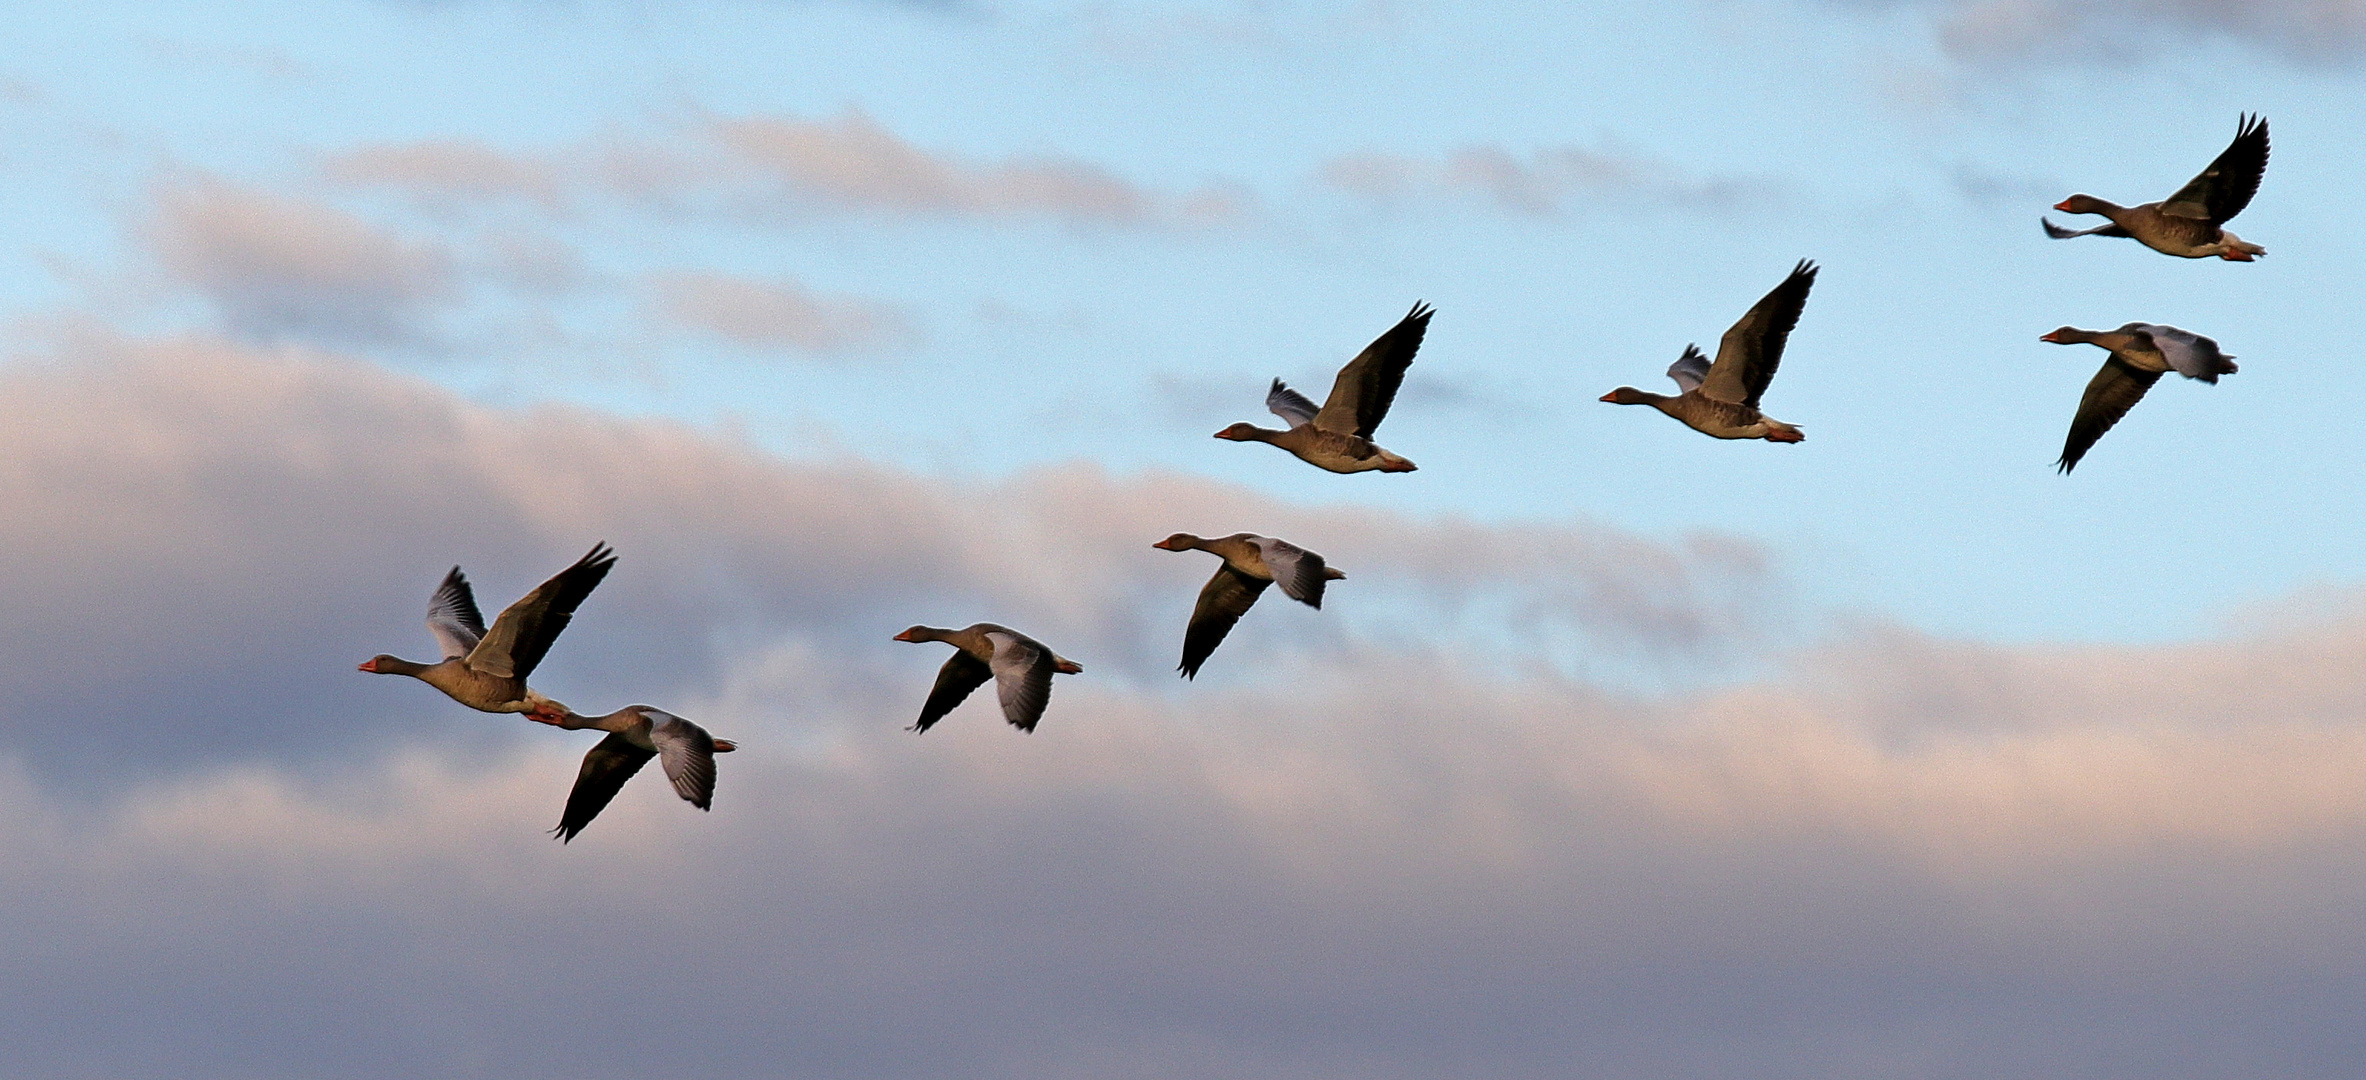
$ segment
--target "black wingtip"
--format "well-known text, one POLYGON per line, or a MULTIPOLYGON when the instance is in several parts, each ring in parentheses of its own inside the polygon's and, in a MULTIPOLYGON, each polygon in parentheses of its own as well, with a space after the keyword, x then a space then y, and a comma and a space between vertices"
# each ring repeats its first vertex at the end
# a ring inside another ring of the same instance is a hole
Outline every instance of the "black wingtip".
POLYGON ((1426 324, 1434 313, 1434 308, 1423 301, 1417 300, 1405 319, 1426 324))
POLYGON ((2041 215, 2041 225, 2049 238, 2060 240, 2070 238, 2075 235, 2075 231, 2058 226, 2045 217, 2041 215))

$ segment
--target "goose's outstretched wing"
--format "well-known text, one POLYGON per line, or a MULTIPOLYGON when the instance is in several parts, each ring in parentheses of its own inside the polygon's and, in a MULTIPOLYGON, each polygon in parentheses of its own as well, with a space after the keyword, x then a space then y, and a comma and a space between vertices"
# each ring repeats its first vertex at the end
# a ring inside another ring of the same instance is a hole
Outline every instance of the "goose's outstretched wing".
POLYGON ((1796 324, 1819 270, 1813 262, 1802 259, 1790 274, 1759 301, 1723 335, 1716 360, 1705 375, 1700 390, 1701 395, 1758 409, 1761 397, 1780 364, 1787 337, 1796 324))
POLYGON ((2071 472, 2084 455, 2158 380, 2164 372, 2142 370, 2115 357, 2109 357, 2084 391, 2057 465, 2061 474, 2071 472))
POLYGON ((608 805, 621 788, 656 752, 636 747, 620 733, 610 733, 587 753, 563 811, 562 822, 552 831, 563 843, 570 841, 608 805))
POLYGON ((1711 367, 1709 360, 1696 345, 1688 343, 1683 355, 1667 369, 1667 375, 1679 385, 1680 393, 1692 391, 1702 385, 1711 367))
POLYGON ((995 648, 990 666, 997 684, 999 700, 1007 721, 1024 731, 1032 732, 1047 707, 1056 660, 1050 650, 1018 634, 990 630, 986 635, 995 648))
POLYGON ((918 719, 909 730, 923 733, 949 713, 978 688, 994 677, 994 672, 986 663, 978 660, 968 652, 958 648, 942 667, 918 719))
POLYGON ((643 709, 644 715, 656 722, 649 737, 656 746, 662 768, 677 795, 703 811, 709 809, 715 784, 715 740, 701 727, 682 718, 654 709, 643 709))
POLYGON ((438 642, 446 659, 468 655, 480 642, 485 633, 485 625, 474 600, 472 588, 459 567, 454 565, 433 596, 427 616, 427 627, 438 642))
POLYGON ((1313 422, 1319 410, 1312 401, 1284 384, 1282 380, 1276 377, 1273 381, 1266 401, 1269 411, 1284 420, 1288 427, 1293 428, 1313 422))
POLYGON ((602 542, 583 557, 504 610, 486 634, 468 654, 467 665, 474 670, 499 677, 525 679, 539 663, 580 604, 603 579, 615 562, 615 554, 602 542))
POLYGON ((1421 344, 1434 309, 1418 302, 1400 322, 1380 336, 1338 372, 1332 391, 1313 421, 1316 427, 1369 439, 1384 419, 1421 344))
POLYGON ((1219 565, 1214 575, 1202 589, 1187 628, 1179 671, 1188 679, 1192 678, 1237 622, 1253 605, 1269 582, 1244 575, 1225 563, 1219 565))
POLYGON ((2211 165, 2160 205, 2160 213, 2221 224, 2238 215, 2251 202, 2261 182, 2270 152, 2267 121, 2262 117, 2245 115, 2239 122, 2237 135, 2211 165))

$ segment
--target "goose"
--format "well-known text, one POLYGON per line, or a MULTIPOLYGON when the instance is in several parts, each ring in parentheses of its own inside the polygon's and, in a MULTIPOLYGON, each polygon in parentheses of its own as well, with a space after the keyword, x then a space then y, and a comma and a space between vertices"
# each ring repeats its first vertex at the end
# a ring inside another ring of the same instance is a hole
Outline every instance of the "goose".
POLYGON ((545 723, 568 712, 565 706, 530 689, 525 682, 579 607, 616 562, 614 553, 603 543, 503 611, 488 632, 473 596, 473 590, 458 566, 453 567, 432 597, 427 619, 428 628, 442 647, 444 659, 434 664, 420 664, 383 653, 357 666, 361 672, 412 676, 437 688, 461 704, 485 712, 526 714, 545 723))
POLYGON ((2258 189, 2270 154, 2268 125, 2264 118, 2248 115, 2239 118, 2237 135, 2211 165, 2166 200, 2126 208, 2086 194, 2074 194, 2054 207, 2070 214, 2101 214, 2111 223, 2083 230, 2065 229, 2040 216, 2047 235, 2058 240, 2091 235, 2132 238, 2157 251, 2186 258, 2218 257, 2230 261, 2251 261, 2267 252, 2262 247, 2244 241, 2221 226, 2244 210, 2258 189))
POLYGON ((603 717, 586 717, 567 710, 554 717, 532 716, 539 721, 568 730, 595 729, 610 733, 586 754, 558 826, 551 831, 563 843, 573 840, 612 800, 627 780, 655 756, 678 796, 705 812, 710 808, 716 776, 713 754, 736 750, 734 741, 715 739, 701 727, 685 719, 647 705, 631 705, 603 717))
POLYGON ((999 700, 1007 722, 1031 734, 1048 704, 1053 673, 1080 674, 1083 667, 1060 656, 1033 638, 994 623, 980 623, 958 630, 913 626, 892 639, 907 642, 945 642, 957 650, 943 665, 917 722, 908 730, 924 733, 988 680, 997 682, 999 700))
POLYGON ((1778 368, 1789 333, 1795 325, 1819 270, 1815 263, 1802 259, 1785 280, 1778 284, 1724 334, 1714 364, 1692 343, 1666 373, 1680 386, 1680 395, 1670 397, 1622 385, 1598 400, 1621 405, 1648 404, 1702 433, 1723 439, 1761 439, 1781 443, 1797 443, 1805 439, 1802 430, 1759 412, 1760 399, 1778 368))
POLYGON ((1287 422, 1287 430, 1264 429, 1246 422, 1234 424, 1215 434, 1216 439, 1265 442, 1286 450, 1306 462, 1335 473, 1416 471, 1416 464, 1369 441, 1385 417, 1422 341, 1434 308, 1417 302, 1409 314, 1380 336, 1339 371, 1328 399, 1318 410, 1312 401, 1275 378, 1265 399, 1269 410, 1287 422))
POLYGON ((2060 473, 2070 472, 2084 455, 2166 372, 2174 370, 2186 377, 2214 384, 2220 375, 2236 373, 2238 367, 2214 340, 2173 326, 2131 322, 2113 331, 2089 331, 2066 326, 2041 336, 2042 341, 2060 344, 2087 343, 2107 349, 2109 356, 2085 389, 2057 465, 2060 473))
POLYGON ((1235 625, 1269 585, 1279 582, 1285 595, 1320 610, 1326 581, 1345 579, 1345 573, 1326 565, 1322 556, 1279 539, 1245 532, 1211 540, 1179 532, 1151 546, 1168 551, 1200 550, 1219 556, 1223 561, 1200 594, 1186 632, 1179 671, 1190 680, 1235 625))

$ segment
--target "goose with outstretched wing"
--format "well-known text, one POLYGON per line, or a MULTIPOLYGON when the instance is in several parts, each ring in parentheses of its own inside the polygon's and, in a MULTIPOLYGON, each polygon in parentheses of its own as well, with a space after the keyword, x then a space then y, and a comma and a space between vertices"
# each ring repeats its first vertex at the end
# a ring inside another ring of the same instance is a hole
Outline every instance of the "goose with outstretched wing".
POLYGON ((1622 385, 1598 400, 1611 404, 1647 404, 1698 431, 1722 439, 1764 439, 1771 442, 1796 443, 1805 439, 1801 429, 1763 414, 1759 403, 1781 363, 1788 336, 1799 318, 1819 270, 1813 262, 1804 260, 1723 335, 1715 362, 1711 362, 1692 344, 1666 372, 1681 390, 1677 396, 1661 395, 1622 385))
POLYGON ((2063 239, 2093 235, 2132 238, 2155 250, 2185 258, 2217 257, 2230 261, 2252 261, 2266 253, 2263 247, 2242 240, 2222 227, 2247 207, 2259 188, 2270 153, 2268 122, 2262 117, 2246 115, 2239 119, 2237 135, 2211 165, 2168 199, 2127 208, 2084 193, 2071 195, 2053 208, 2066 213, 2103 215, 2110 223, 2083 230, 2065 229, 2041 217, 2041 223, 2049 237, 2063 239))
POLYGON ((457 565, 448 573, 431 600, 427 624, 445 654, 438 663, 422 664, 383 654, 359 664, 360 672, 412 676, 442 691, 463 705, 486 712, 526 714, 545 723, 568 713, 565 706, 528 688, 526 681, 580 605, 601 582, 615 562, 615 554, 603 543, 503 611, 489 629, 485 626, 468 581, 457 565))
POLYGON ((2083 393, 2056 467, 2061 474, 2071 472, 2092 446, 2125 415, 2166 372, 2174 371, 2190 379, 2216 384, 2218 377, 2238 371, 2231 355, 2224 353, 2213 339, 2165 324, 2128 323, 2113 331, 2094 331, 2065 326, 2042 336, 2040 340, 2060 344, 2092 343, 2110 354, 2083 393))
POLYGON ((1327 565, 1320 555, 1277 538, 1242 532, 1213 540, 1179 532, 1151 546, 1168 551, 1198 550, 1217 555, 1223 561, 1200 593, 1186 631, 1179 671, 1189 680, 1269 585, 1279 584, 1286 596, 1320 610, 1327 581, 1345 579, 1345 573, 1327 565))
POLYGON ((1268 409, 1289 425, 1281 430, 1262 428, 1246 422, 1233 424, 1214 436, 1231 441, 1260 441, 1279 447, 1307 462, 1336 473, 1416 471, 1414 463, 1373 443, 1374 433, 1387 414, 1424 337, 1434 309, 1418 302, 1408 315, 1374 341, 1338 372, 1328 399, 1320 406, 1275 378, 1267 395, 1268 409))
POLYGON ((1037 640, 998 624, 980 623, 957 630, 914 625, 893 639, 906 642, 941 642, 955 646, 956 651, 943 665, 912 731, 924 733, 987 681, 996 681, 1000 707, 1008 723, 1031 734, 1048 706, 1053 674, 1080 674, 1083 667, 1060 656, 1037 640))
POLYGON ((736 750, 734 741, 715 739, 696 723, 647 705, 631 705, 602 717, 588 717, 568 712, 551 719, 535 717, 560 728, 601 730, 610 733, 586 754, 559 823, 552 831, 563 843, 573 840, 612 800, 625 783, 652 758, 656 758, 676 794, 702 811, 710 810, 716 782, 715 754, 736 750))

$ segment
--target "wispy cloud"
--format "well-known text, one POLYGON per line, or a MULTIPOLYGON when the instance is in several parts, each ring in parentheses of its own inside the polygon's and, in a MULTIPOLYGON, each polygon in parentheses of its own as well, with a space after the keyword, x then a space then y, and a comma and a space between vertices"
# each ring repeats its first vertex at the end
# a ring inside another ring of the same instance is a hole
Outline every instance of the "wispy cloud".
POLYGON ((1981 63, 2058 59, 2082 62, 2139 62, 2149 53, 2133 47, 2145 38, 2162 34, 2226 38, 2306 62, 2341 62, 2354 59, 2366 42, 2366 7, 2351 0, 1931 0, 1939 43, 1948 54, 1960 60, 1981 63))
POLYGON ((1255 197, 1237 185, 1212 183, 1177 192, 1156 191, 1088 161, 1055 153, 978 161, 916 145, 856 108, 820 120, 792 115, 697 116, 652 137, 616 136, 537 151, 505 152, 478 143, 447 141, 358 147, 324 159, 323 173, 337 182, 391 188, 447 203, 522 198, 554 209, 587 197, 624 197, 678 209, 697 209, 759 219, 819 211, 983 220, 1048 219, 1079 225, 1137 228, 1212 226, 1239 222, 1255 211, 1255 197))
POLYGON ((434 309, 458 294, 456 259, 435 240, 399 235, 341 209, 313 200, 202 178, 193 182, 161 184, 142 234, 157 264, 167 275, 209 300, 235 332, 265 340, 300 338, 367 344, 418 340, 426 336, 434 309))
POLYGON ((762 281, 715 273, 676 273, 655 279, 656 305, 660 318, 757 350, 790 349, 820 354, 882 348, 911 340, 917 334, 909 318, 886 304, 857 299, 817 296, 799 282, 778 280, 762 281))
POLYGON ((1538 149, 1524 158, 1496 145, 1463 147, 1437 159, 1371 151, 1326 162, 1320 176, 1330 186, 1379 204, 1446 197, 1474 198, 1514 213, 1546 215, 1581 211, 1604 204, 1648 203, 1693 208, 1740 209, 1778 197, 1770 181, 1730 178, 1693 179, 1671 165, 1641 155, 1567 147, 1538 149))

